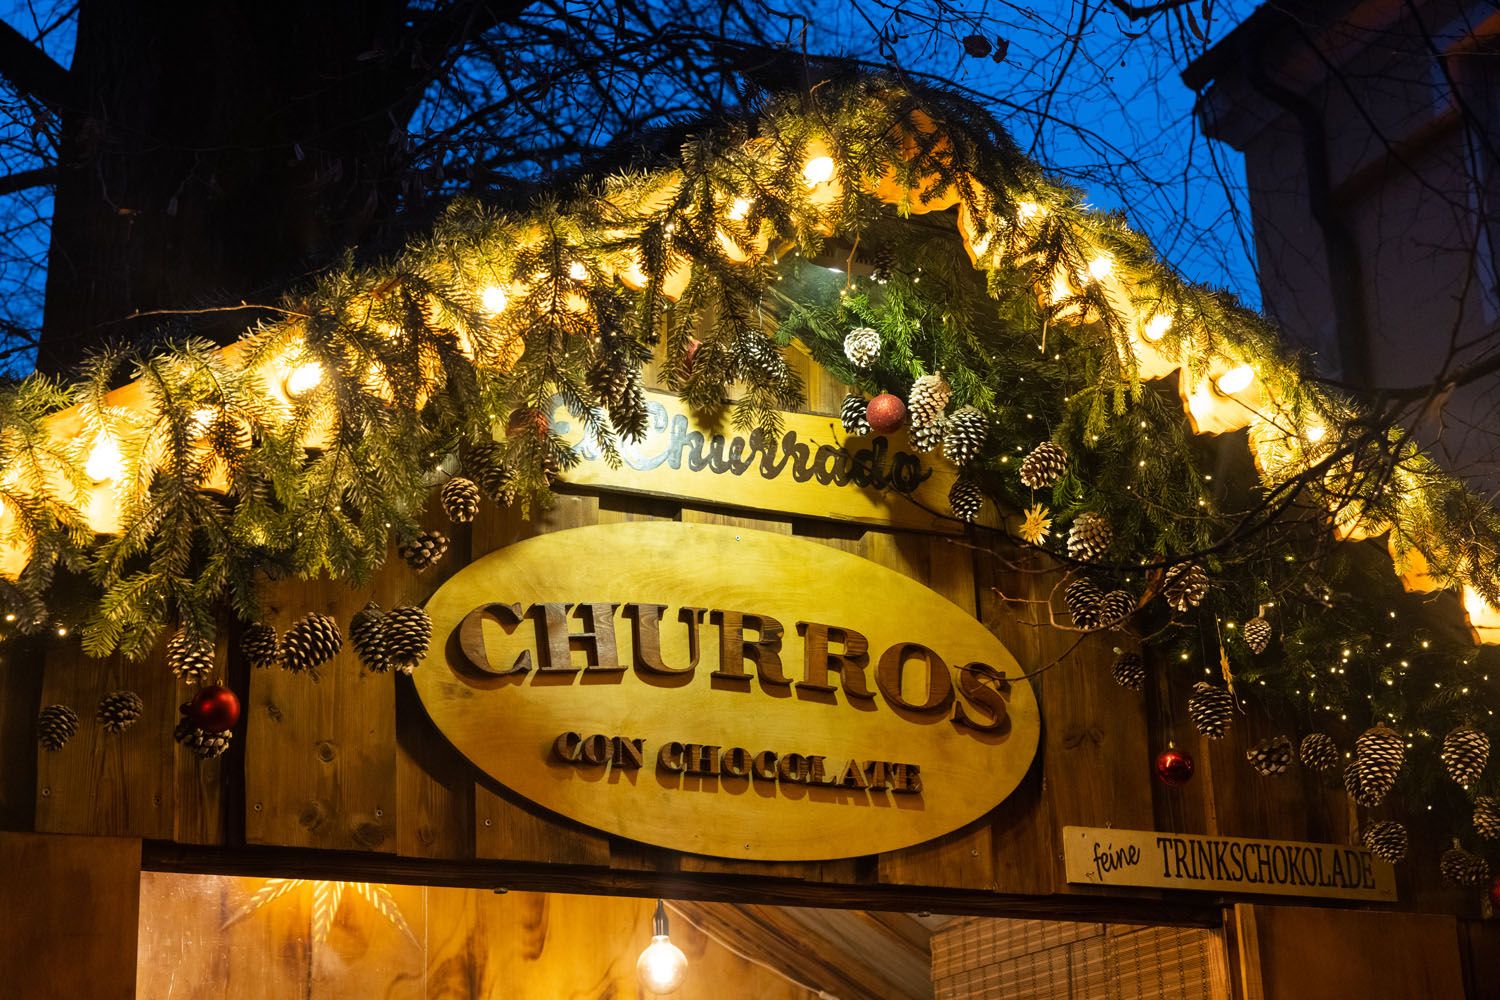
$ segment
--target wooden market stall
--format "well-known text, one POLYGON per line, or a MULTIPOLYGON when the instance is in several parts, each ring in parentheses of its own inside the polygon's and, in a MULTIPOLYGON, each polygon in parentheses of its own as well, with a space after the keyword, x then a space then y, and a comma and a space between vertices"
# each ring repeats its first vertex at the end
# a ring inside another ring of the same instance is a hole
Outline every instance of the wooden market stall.
MULTIPOLYGON (((477 996, 530 981, 535 995, 630 995, 629 969, 657 897, 673 901, 674 930, 704 978, 682 996, 805 996, 763 968, 766 959, 839 982, 834 996, 893 996, 861 964, 883 949, 928 966, 935 995, 987 997, 1024 974, 1081 985, 1041 996, 1095 995, 1086 984, 1135 983, 1140 996, 1490 996, 1496 925, 1479 921, 1472 893, 1441 884, 1435 857, 1444 836, 1405 816, 1423 863, 1390 866, 1361 842, 1361 825, 1390 815, 1386 806, 1357 810, 1332 769, 1258 775, 1245 761, 1280 732, 1261 712, 1237 713, 1221 739, 1202 734, 1183 706, 1186 688, 1219 666, 1144 649, 1130 629, 1069 626, 1060 590, 1069 562, 1006 531, 992 505, 972 524, 947 509, 963 471, 901 430, 848 427, 845 384, 796 345, 785 352, 804 389, 802 407, 777 414, 775 433, 744 430, 673 395, 664 348, 645 369, 646 435, 612 466, 562 396, 524 416, 583 456, 558 474, 550 508, 484 502, 459 524, 435 497, 422 523, 446 537, 414 574, 411 550, 395 548, 368 582, 286 577, 263 581, 261 621, 284 637, 323 614, 353 640, 297 671, 253 666, 246 626, 224 613, 207 672, 241 695, 242 713, 226 752, 214 757, 182 734, 179 706, 192 695, 162 636, 144 663, 90 658, 63 634, 15 642, 0 681, 1 975, 39 997, 251 995, 283 977, 309 996, 477 996), (426 609, 432 637, 402 670, 374 669, 355 628, 366 605, 426 609), (140 716, 123 733, 86 723, 53 751, 37 749, 33 724, 39 706, 92 706, 124 688, 139 694, 140 716), (1146 656, 1139 691, 1112 676, 1122 652, 1146 656), (808 908, 865 915, 809 925, 808 908), (589 954, 609 956, 594 980, 580 971, 589 954), (809 966, 818 944, 843 956, 809 966), (1169 971, 1177 993, 1148 992, 1169 971), (355 972, 365 954, 388 963, 355 972)), ((1138 342, 1145 378, 1176 377, 1193 428, 1228 432, 1251 423, 1233 367, 1201 371, 1151 345, 1138 342)), ((927 209, 955 214, 971 258, 988 242, 957 195, 927 209)), ((1265 427, 1220 442, 1244 457, 1265 427)), ((1097 321, 1098 298, 1078 303, 1073 321, 1097 321)), ((816 259, 820 267, 855 258, 843 245, 816 259)))

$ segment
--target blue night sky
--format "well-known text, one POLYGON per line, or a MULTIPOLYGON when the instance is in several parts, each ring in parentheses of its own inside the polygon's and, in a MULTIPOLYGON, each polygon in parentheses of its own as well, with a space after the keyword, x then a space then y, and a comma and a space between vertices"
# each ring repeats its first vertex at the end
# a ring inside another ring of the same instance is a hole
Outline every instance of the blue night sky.
MULTIPOLYGON (((971 21, 922 25, 908 13, 887 22, 907 35, 894 41, 895 58, 905 69, 951 81, 983 99, 1010 129, 1021 146, 1063 178, 1083 190, 1094 207, 1123 210, 1132 226, 1150 235, 1164 257, 1196 281, 1232 290, 1253 307, 1260 304, 1246 216, 1241 157, 1229 148, 1205 142, 1192 119, 1193 94, 1179 80, 1182 67, 1255 9, 1255 0, 1205 0, 1193 22, 1159 19, 1131 24, 1103 0, 1042 0, 1029 4, 984 0, 969 10, 971 21), (966 55, 958 39, 976 29, 1009 44, 1004 63, 966 55)), ((50 201, 44 189, 0 199, 0 218, 9 219, 6 253, 0 259, 0 291, 11 317, 38 323, 44 274, 37 260, 46 244, 50 201)), ((833 52, 883 62, 870 23, 918 7, 869 0, 861 4, 813 0, 808 21, 789 42, 815 52, 833 52)), ((0 0, 0 15, 29 36, 48 19, 48 0, 0 0)), ((64 66, 71 60, 71 21, 47 35, 43 45, 64 66)), ((36 164, 13 152, 0 167, 5 174, 36 164)), ((7 117, 0 125, 14 136, 22 127, 7 117)))

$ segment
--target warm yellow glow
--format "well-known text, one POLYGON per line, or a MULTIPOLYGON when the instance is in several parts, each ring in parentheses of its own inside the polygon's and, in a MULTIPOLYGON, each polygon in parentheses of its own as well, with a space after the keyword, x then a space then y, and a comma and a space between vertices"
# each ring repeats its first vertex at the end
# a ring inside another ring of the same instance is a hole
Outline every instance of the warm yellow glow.
POLYGON ((1090 276, 1094 281, 1102 281, 1110 277, 1113 272, 1114 266, 1113 258, 1106 254, 1101 254, 1091 260, 1088 264, 1087 269, 1090 276))
POLYGON ((586 267, 582 262, 574 261, 569 266, 569 276, 572 280, 581 282, 587 280, 589 275, 586 267))
POLYGON ((1189 412, 1195 421, 1202 422, 1214 411, 1214 399, 1200 387, 1188 396, 1187 405, 1189 412))
POLYGON ((730 220, 738 222, 744 220, 747 216, 752 205, 752 200, 741 197, 736 197, 733 201, 725 216, 730 220))
POLYGON ((1173 324, 1173 318, 1170 314, 1159 313, 1153 315, 1143 327, 1142 334, 1145 339, 1150 342, 1157 342, 1164 338, 1170 330, 1173 324))
POLYGON ((1043 210, 1041 205, 1030 201, 1021 201, 1016 205, 1017 216, 1020 221, 1025 222, 1030 220, 1042 214, 1043 210))
POLYGON ((1224 395, 1232 395, 1241 392, 1250 387, 1254 380, 1255 374, 1254 368, 1246 363, 1233 368, 1219 376, 1215 383, 1217 390, 1224 395))
POLYGON ((682 984, 686 974, 687 960, 683 952, 671 943, 666 934, 653 936, 651 943, 643 950, 638 960, 637 971, 642 986, 648 993, 661 994, 673 992, 682 984))
POLYGON ((118 444, 114 437, 105 431, 97 437, 85 463, 85 472, 93 482, 100 483, 121 479, 124 473, 124 459, 118 444))
POLYGON ((1490 605, 1480 592, 1465 584, 1462 588, 1462 602, 1474 639, 1483 644, 1500 644, 1500 609, 1490 605))
POLYGON ((818 156, 810 159, 805 163, 802 171, 803 179, 810 188, 827 182, 835 176, 835 165, 833 159, 828 156, 818 156))
POLYGON ((1327 428, 1321 424, 1312 424, 1307 427, 1304 433, 1307 441, 1314 444, 1321 442, 1325 437, 1327 433, 1327 428))
POLYGON ((508 304, 508 295, 505 289, 498 285, 485 286, 481 293, 481 308, 487 315, 494 316, 503 312, 508 304))
POLYGON ((294 399, 301 397, 316 387, 322 380, 324 373, 323 366, 319 362, 313 361, 294 366, 284 379, 284 388, 287 395, 294 399))

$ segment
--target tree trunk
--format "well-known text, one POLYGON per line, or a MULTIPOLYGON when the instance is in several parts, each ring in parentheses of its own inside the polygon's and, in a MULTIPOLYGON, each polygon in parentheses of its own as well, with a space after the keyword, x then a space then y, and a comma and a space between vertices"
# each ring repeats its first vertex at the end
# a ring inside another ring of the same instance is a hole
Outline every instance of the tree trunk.
MULTIPOLYGON (((290 282, 321 266, 389 215, 397 199, 406 125, 428 77, 400 0, 204 0, 188 5, 142 0, 82 0, 71 76, 76 100, 64 117, 63 172, 57 186, 38 370, 66 370, 94 341, 145 337, 163 326, 163 316, 130 318, 141 312, 271 301, 290 282)), ((192 316, 191 331, 228 341, 256 318, 254 312, 192 316)))

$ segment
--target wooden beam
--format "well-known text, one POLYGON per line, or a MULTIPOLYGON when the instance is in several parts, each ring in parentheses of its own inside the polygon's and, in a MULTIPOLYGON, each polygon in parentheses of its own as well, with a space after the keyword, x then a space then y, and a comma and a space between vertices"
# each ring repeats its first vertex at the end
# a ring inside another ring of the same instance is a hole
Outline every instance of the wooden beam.
POLYGON ((662 872, 528 863, 416 859, 338 850, 313 850, 268 846, 218 847, 183 844, 156 840, 143 843, 143 867, 149 870, 357 881, 734 902, 750 899, 764 904, 992 916, 1044 918, 1137 924, 1172 924, 1207 927, 1222 926, 1221 903, 1214 897, 1175 899, 1078 894, 1031 896, 968 890, 873 884, 845 885, 735 874, 662 872))
POLYGON ((932 932, 908 914, 865 910, 853 911, 860 920, 873 926, 892 938, 896 944, 909 952, 914 957, 930 965, 932 932))
POLYGON ((887 993, 879 992, 880 983, 871 983, 857 956, 791 922, 774 907, 675 901, 672 906, 685 919, 709 936, 740 952, 783 972, 812 991, 820 991, 847 1000, 899 1000, 887 993))

